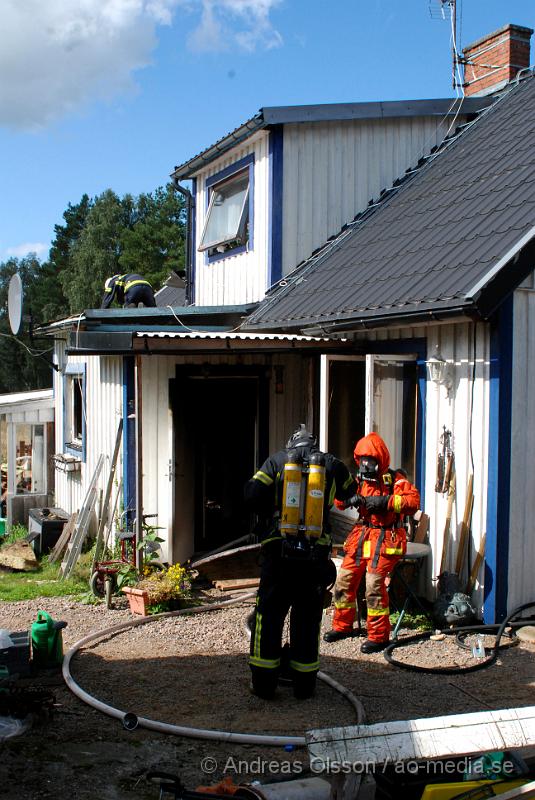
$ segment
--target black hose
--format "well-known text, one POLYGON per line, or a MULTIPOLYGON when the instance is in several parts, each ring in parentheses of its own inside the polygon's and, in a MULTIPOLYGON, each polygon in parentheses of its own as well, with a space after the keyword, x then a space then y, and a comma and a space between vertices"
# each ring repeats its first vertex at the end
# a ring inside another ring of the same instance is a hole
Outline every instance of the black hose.
MULTIPOLYGON (((466 644, 464 640, 472 632, 463 628, 463 630, 457 629, 456 643, 460 648, 469 651, 473 650, 471 646, 466 644)), ((510 641, 499 645, 498 649, 502 651, 518 644, 519 640, 515 633, 507 632, 504 635, 508 637, 510 641)), ((490 634, 495 628, 496 632, 500 626, 498 625, 482 625, 480 626, 470 626, 474 628, 474 632, 478 631, 485 634, 490 634)), ((485 653, 489 654, 493 648, 485 647, 485 653)), ((512 625, 520 626, 525 625, 525 621, 520 623, 512 623, 512 625)))
MULTIPOLYGON (((490 655, 488 659, 468 667, 423 667, 398 661, 392 657, 392 653, 395 648, 409 645, 421 641, 427 640, 433 633, 427 632, 392 642, 383 652, 384 658, 392 665, 410 671, 431 674, 451 675, 456 674, 464 674, 477 671, 491 666, 498 657, 500 641, 506 628, 514 618, 524 610, 535 607, 535 601, 520 606, 510 613, 499 626, 497 631, 494 645, 490 650, 490 655)), ((439 632, 450 636, 464 631, 485 630, 494 630, 496 625, 478 625, 474 626, 466 626, 454 629, 444 629, 439 632)))

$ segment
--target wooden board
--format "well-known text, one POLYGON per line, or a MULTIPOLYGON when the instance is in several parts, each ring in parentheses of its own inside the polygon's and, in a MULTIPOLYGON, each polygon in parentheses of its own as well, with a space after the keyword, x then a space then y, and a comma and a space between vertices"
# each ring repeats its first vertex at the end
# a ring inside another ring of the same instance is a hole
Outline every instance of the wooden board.
POLYGON ((49 563, 53 563, 58 560, 59 557, 67 546, 69 542, 75 527, 77 516, 77 512, 74 512, 69 518, 67 522, 64 526, 61 534, 56 544, 49 555, 49 563))
POLYGON ((255 588, 259 586, 260 578, 250 578, 248 579, 224 580, 219 580, 215 582, 215 588, 224 591, 228 591, 245 588, 255 588))
POLYGON ((221 580, 251 578, 260 577, 259 557, 260 553, 260 543, 225 550, 214 554, 209 554, 191 563, 191 567, 199 572, 200 576, 212 581, 221 580))
POLYGON ((373 764, 396 763, 412 760, 423 760, 526 747, 535 744, 535 706, 411 720, 397 721, 365 725, 313 730, 307 732, 306 737, 309 754, 319 763, 366 763, 373 764))

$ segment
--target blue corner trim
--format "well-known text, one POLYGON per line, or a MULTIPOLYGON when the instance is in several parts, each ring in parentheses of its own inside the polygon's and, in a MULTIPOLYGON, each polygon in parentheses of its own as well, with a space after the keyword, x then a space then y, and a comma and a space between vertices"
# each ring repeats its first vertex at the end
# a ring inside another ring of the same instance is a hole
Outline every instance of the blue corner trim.
POLYGON ((87 424, 86 401, 86 371, 87 367, 85 363, 74 363, 66 365, 63 381, 63 416, 62 420, 63 426, 62 436, 63 444, 63 452, 73 455, 81 459, 85 464, 86 458, 87 424), (81 387, 83 412, 82 415, 82 448, 73 447, 66 439, 67 421, 67 408, 69 400, 67 396, 68 382, 64 376, 76 376, 81 377, 82 383, 81 387))
POLYGON ((270 189, 269 202, 268 247, 268 288, 274 284, 282 278, 282 254, 283 230, 283 125, 273 127, 270 131, 269 140, 269 185, 270 189))
POLYGON ((513 299, 511 295, 502 305, 496 317, 491 324, 490 361, 489 426, 487 510, 487 521, 485 555, 484 602, 484 621, 489 624, 500 623, 507 614, 510 506, 512 377, 513 337, 513 299))
POLYGON ((205 185, 207 190, 205 210, 208 209, 210 201, 210 188, 214 185, 224 180, 234 174, 248 167, 249 169, 249 192, 248 196, 249 212, 249 240, 246 246, 242 245, 220 254, 209 255, 206 250, 204 254, 205 258, 205 263, 215 263, 229 257, 234 256, 247 251, 252 251, 254 247, 254 177, 255 155, 256 154, 252 153, 227 167, 206 179, 205 185))
POLYGON ((426 463, 426 424, 427 380, 427 370, 426 366, 427 356, 427 339, 420 350, 418 348, 418 358, 417 362, 418 376, 417 407, 416 432, 416 453, 415 476, 417 488, 419 489, 422 508, 425 501, 426 463))
POLYGON ((135 518, 136 508, 136 452, 135 429, 135 361, 133 357, 123 357, 123 364, 123 492, 124 508, 127 526, 129 530, 135 518))

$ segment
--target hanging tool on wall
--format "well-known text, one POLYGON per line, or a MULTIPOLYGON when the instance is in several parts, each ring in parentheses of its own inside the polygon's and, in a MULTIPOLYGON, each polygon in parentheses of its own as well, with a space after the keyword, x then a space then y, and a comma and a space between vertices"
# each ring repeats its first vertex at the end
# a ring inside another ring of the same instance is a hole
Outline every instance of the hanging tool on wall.
POLYGON ((453 474, 454 460, 454 456, 451 444, 452 440, 452 433, 443 426, 443 432, 440 438, 441 448, 437 458, 437 470, 435 488, 435 492, 444 494, 448 492, 451 479, 453 474))

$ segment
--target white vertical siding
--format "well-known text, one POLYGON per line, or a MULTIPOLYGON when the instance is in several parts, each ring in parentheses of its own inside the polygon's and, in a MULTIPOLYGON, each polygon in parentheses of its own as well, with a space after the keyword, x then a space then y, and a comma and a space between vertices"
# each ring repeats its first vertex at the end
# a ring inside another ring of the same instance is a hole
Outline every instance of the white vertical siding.
POLYGON ((268 203, 270 194, 269 189, 269 133, 261 132, 252 137, 243 145, 234 149, 231 154, 221 158, 211 164, 209 168, 197 174, 196 214, 195 219, 195 246, 198 247, 205 223, 207 204, 206 179, 237 162, 254 153, 253 249, 209 263, 206 254, 195 249, 195 305, 208 306, 242 304, 256 302, 263 298, 267 287, 269 215, 268 203))
POLYGON ((535 474, 533 465, 535 449, 535 296, 533 275, 523 284, 526 288, 517 290, 514 295, 513 362, 512 385, 512 438, 511 445, 512 465, 510 491, 510 524, 508 594, 508 610, 512 610, 520 604, 533 600, 535 596, 534 566, 535 562, 535 537, 533 533, 533 521, 535 517, 535 474))
POLYGON ((283 274, 286 274, 367 206, 369 199, 377 199, 381 190, 389 187, 424 155, 443 139, 447 126, 438 119, 421 117, 404 119, 366 120, 304 124, 287 124, 284 128, 283 163, 283 274))
MULTIPOLYGON (((67 473, 57 470, 55 474, 56 490, 56 504, 70 513, 79 510, 84 498, 100 454, 104 454, 105 459, 98 486, 104 490, 107 482, 119 421, 122 414, 122 359, 117 356, 104 357, 96 356, 69 356, 68 364, 86 364, 86 405, 84 410, 86 425, 86 461, 82 462, 80 472, 67 473)), ((55 390, 56 416, 56 453, 63 453, 63 378, 61 373, 56 373, 54 386, 55 390)))

